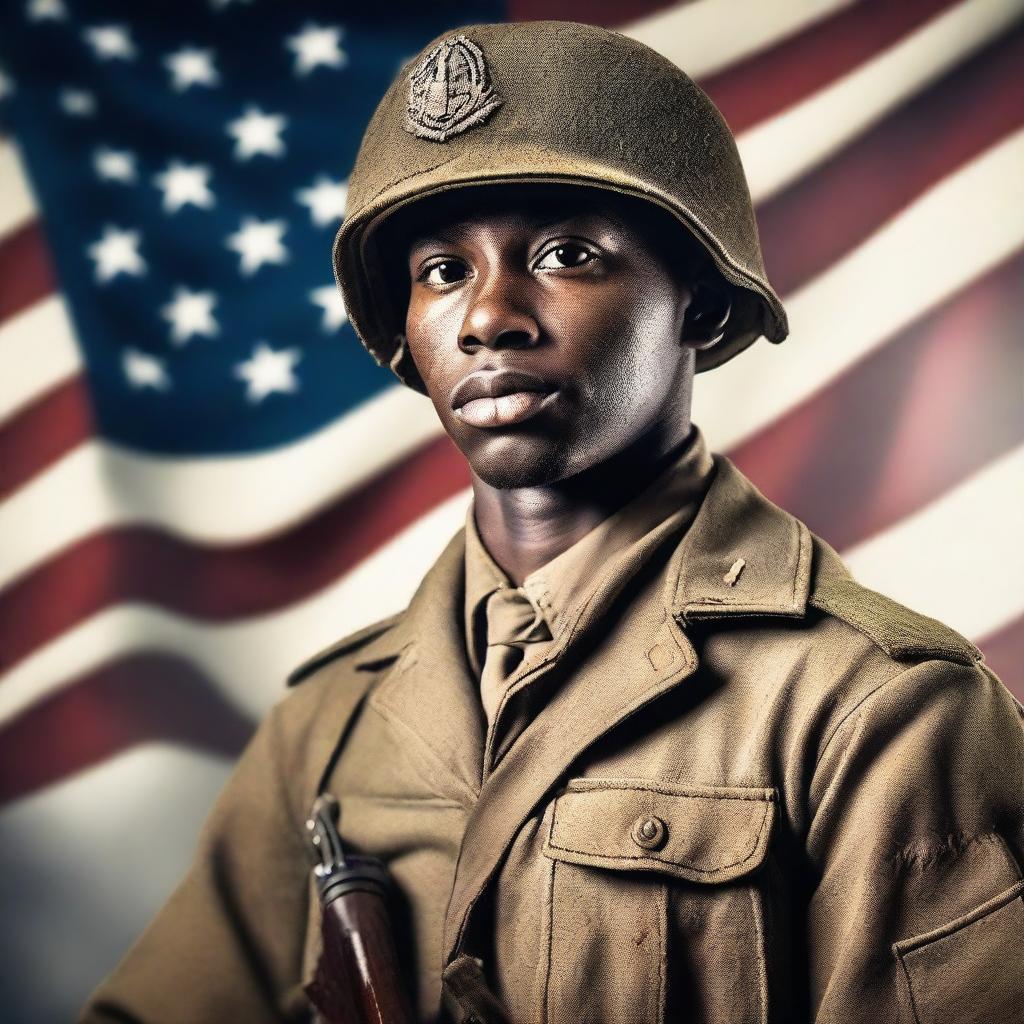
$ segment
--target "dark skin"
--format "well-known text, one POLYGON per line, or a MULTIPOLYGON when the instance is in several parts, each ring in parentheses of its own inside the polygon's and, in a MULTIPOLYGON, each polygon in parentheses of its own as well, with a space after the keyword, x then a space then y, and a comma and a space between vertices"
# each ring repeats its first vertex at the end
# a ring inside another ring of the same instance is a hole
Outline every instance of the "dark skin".
POLYGON ((662 211, 645 210, 650 204, 578 187, 570 191, 504 187, 460 206, 448 204, 419 220, 408 246, 407 348, 446 431, 469 461, 475 502, 475 520, 485 547, 517 586, 534 570, 551 561, 647 486, 676 456, 691 430, 690 412, 696 350, 715 344, 728 317, 728 294, 707 272, 708 258, 662 211), (461 403, 453 391, 469 374, 492 381, 489 391, 515 391, 461 403), (493 387, 494 370, 517 370, 536 378, 526 391, 493 387))

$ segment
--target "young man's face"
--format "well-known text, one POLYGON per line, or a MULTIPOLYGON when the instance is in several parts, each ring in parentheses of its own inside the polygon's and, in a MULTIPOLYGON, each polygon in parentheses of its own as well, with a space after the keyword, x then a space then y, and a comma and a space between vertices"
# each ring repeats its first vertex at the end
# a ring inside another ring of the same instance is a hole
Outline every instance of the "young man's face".
POLYGON ((681 343, 684 315, 692 295, 683 269, 688 263, 684 232, 627 202, 588 190, 533 192, 505 186, 476 201, 472 191, 462 192, 460 206, 449 200, 418 224, 407 249, 410 292, 406 325, 408 347, 444 427, 482 480, 494 487, 536 486, 573 476, 609 458, 654 431, 666 435, 687 431, 695 350, 681 343))

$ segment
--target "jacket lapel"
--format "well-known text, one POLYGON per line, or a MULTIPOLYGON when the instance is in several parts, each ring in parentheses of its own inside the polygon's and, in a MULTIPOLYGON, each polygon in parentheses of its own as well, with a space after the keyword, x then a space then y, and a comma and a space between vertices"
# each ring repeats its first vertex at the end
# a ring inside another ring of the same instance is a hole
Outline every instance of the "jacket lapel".
POLYGON ((400 621, 382 637, 365 645, 356 666, 369 668, 389 657, 398 659, 372 691, 368 702, 411 741, 410 754, 435 783, 440 793, 470 807, 477 800, 483 764, 484 720, 476 684, 467 665, 462 626, 464 571, 464 532, 460 529, 425 576, 400 621))
MULTIPOLYGON (((457 955, 472 912, 514 837, 533 810, 587 748, 629 716, 692 676, 699 666, 695 650, 684 632, 687 619, 752 614, 803 617, 810 580, 811 543, 806 527, 763 497, 727 459, 716 455, 717 473, 697 516, 654 580, 623 606, 612 637, 595 649, 519 735, 484 783, 467 825, 444 929, 444 962, 457 955)), ((566 641, 606 616, 630 579, 605 579, 574 628, 565 632, 566 641)), ((548 658, 557 658, 561 650, 552 648, 548 658)), ((648 558, 656 557, 656 536, 648 558)))

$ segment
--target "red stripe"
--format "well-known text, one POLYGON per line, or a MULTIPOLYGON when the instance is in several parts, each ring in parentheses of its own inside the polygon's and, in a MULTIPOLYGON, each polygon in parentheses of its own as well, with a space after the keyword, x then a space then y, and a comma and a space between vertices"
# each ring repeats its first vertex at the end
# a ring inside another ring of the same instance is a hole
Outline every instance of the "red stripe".
POLYGON ((777 45, 700 82, 717 105, 735 134, 797 103, 873 58, 952 5, 956 0, 863 0, 853 6, 811 26, 777 45))
POLYGON ((108 531, 82 540, 0 593, 0 666, 5 670, 73 625, 111 605, 133 601, 148 603, 209 622, 243 618, 277 609, 304 598, 332 582, 432 508, 470 483, 465 460, 446 436, 427 445, 356 492, 286 533, 265 541, 229 548, 195 545, 151 528, 128 528, 108 531))
POLYGON ((81 677, 0 727, 0 803, 5 803, 61 781, 126 749, 151 741, 168 742, 235 759, 254 729, 254 723, 226 701, 215 684, 184 659, 152 652, 120 660, 81 677))
POLYGON ((933 500, 974 471, 1024 441, 1024 404, 1020 399, 1020 383, 1024 376, 1024 348, 1020 343, 1020 324, 1024 317, 1024 251, 865 358, 832 383, 729 454, 772 500, 791 512, 840 550, 889 526, 933 500))
POLYGON ((94 420, 88 391, 83 377, 74 377, 53 389, 9 419, 0 430, 0 501, 8 497, 32 477, 46 469, 62 456, 93 436, 94 420))
POLYGON ((980 641, 978 645, 984 653, 986 662, 1005 684, 1018 700, 1024 702, 1024 616, 1020 616, 1004 627, 980 641))
POLYGON ((0 323, 54 292, 56 285, 48 248, 39 222, 33 221, 4 238, 0 243, 0 323))
POLYGON ((1020 69, 1024 64, 1024 24, 884 120, 872 130, 783 193, 757 208, 766 265, 775 286, 784 294, 800 286, 869 237, 880 226, 939 181, 1024 124, 1024 91, 1019 85, 1020 69))

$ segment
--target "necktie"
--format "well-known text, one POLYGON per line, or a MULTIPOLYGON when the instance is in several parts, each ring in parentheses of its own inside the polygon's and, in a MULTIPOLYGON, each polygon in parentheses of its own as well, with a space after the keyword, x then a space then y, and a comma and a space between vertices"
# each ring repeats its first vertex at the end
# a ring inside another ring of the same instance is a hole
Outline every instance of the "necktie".
POLYGON ((481 675, 481 699, 488 722, 492 721, 505 689, 507 681, 523 660, 528 644, 551 639, 551 634, 541 612, 535 608, 521 588, 501 587, 491 593, 486 602, 487 644, 481 675))

